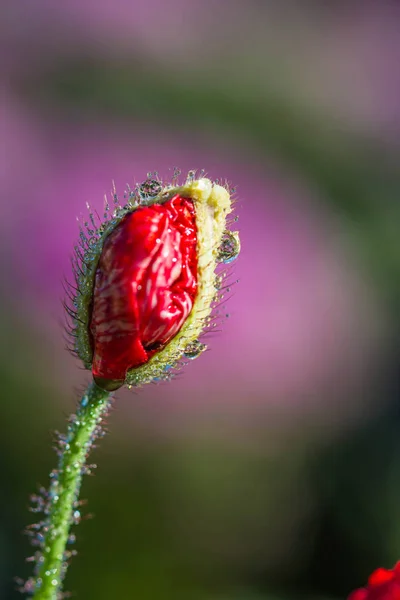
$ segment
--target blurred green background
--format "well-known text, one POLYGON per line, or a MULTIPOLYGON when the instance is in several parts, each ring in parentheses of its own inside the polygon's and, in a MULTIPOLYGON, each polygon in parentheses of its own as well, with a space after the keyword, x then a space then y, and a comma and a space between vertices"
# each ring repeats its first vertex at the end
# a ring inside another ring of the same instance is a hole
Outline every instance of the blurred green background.
POLYGON ((3 51, 1 218, 0 222, 2 434, 0 438, 0 598, 18 598, 14 576, 29 577, 29 541, 21 532, 35 517, 28 512, 29 498, 55 465, 51 432, 63 429, 89 376, 63 348, 62 276, 70 277, 69 259, 78 231, 75 217, 85 213, 85 201, 99 211, 114 179, 120 193, 155 169, 168 181, 173 167, 206 169, 212 178, 228 179, 237 189, 237 206, 243 249, 230 280, 240 280, 220 314, 230 313, 219 332, 207 338, 210 350, 171 383, 119 395, 108 425, 110 432, 91 457, 100 466, 95 477, 85 478, 82 494, 89 502, 83 513, 96 515, 76 527, 78 558, 74 558, 65 585, 83 600, 338 600, 363 583, 376 566, 390 567, 400 557, 400 400, 399 369, 400 323, 400 37, 400 6, 398 2, 304 0, 299 2, 221 0, 113 1, 71 0, 67 2, 4 0, 0 27, 3 51))

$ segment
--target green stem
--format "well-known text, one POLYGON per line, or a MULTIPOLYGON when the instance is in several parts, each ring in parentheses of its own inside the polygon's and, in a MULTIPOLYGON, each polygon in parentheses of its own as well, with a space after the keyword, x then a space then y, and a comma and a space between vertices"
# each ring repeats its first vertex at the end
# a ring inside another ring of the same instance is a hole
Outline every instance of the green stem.
POLYGON ((71 419, 66 437, 60 438, 60 458, 58 470, 52 474, 52 481, 47 500, 46 512, 48 516, 43 525, 41 542, 42 552, 37 555, 35 578, 31 580, 35 600, 57 600, 60 596, 61 585, 67 569, 68 555, 66 551, 71 525, 79 519, 79 512, 77 508, 77 502, 87 457, 94 441, 101 431, 101 421, 108 411, 110 404, 110 393, 101 389, 92 383, 88 388, 81 401, 77 413, 71 419))

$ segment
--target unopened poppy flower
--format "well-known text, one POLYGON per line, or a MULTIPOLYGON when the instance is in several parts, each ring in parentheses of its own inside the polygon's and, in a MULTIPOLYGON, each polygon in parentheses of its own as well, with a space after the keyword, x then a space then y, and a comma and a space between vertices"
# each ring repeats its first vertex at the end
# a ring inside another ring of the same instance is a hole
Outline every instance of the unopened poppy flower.
POLYGON ((382 568, 377 569, 369 578, 367 587, 361 588, 351 593, 348 600, 400 600, 400 560, 394 568, 389 570, 382 568))
POLYGON ((150 178, 125 194, 126 204, 120 206, 118 198, 114 193, 115 206, 113 210, 106 206, 105 222, 96 226, 93 214, 85 230, 81 229, 81 245, 77 247, 75 263, 76 284, 70 312, 75 352, 92 372, 96 384, 106 390, 119 389, 123 384, 136 385, 168 377, 170 370, 178 366, 181 358, 195 358, 207 347, 197 339, 209 323, 210 315, 220 282, 215 269, 219 262, 229 263, 238 255, 240 247, 238 235, 226 229, 226 217, 232 210, 229 189, 202 177, 196 180, 194 172, 190 172, 184 185, 170 184, 165 185, 156 178, 150 178))
POLYGON ((20 590, 38 600, 48 600, 66 596, 61 590, 72 552, 66 549, 73 539, 69 529, 80 521, 79 498, 82 476, 91 470, 86 464, 90 450, 102 431, 102 423, 111 406, 112 392, 126 383, 131 387, 169 377, 170 371, 178 366, 182 358, 194 359, 207 347, 198 339, 204 328, 210 325, 210 315, 221 288, 222 274, 216 273, 217 263, 230 263, 239 253, 240 245, 237 233, 226 230, 226 219, 231 210, 230 189, 190 172, 183 186, 176 183, 179 172, 175 171, 173 183, 165 185, 154 175, 124 195, 125 201, 121 207, 116 192, 113 198, 113 209, 106 200, 104 220, 97 222, 92 211, 80 232, 80 245, 76 246, 74 262, 76 285, 72 286, 71 305, 66 307, 72 321, 73 349, 93 375, 94 382, 89 385, 80 402, 76 414, 71 415, 67 433, 57 435, 58 468, 52 471, 49 490, 42 488, 32 498, 34 512, 43 512, 43 519, 27 528, 37 551, 29 560, 34 563, 34 575, 25 581, 20 580, 20 590))

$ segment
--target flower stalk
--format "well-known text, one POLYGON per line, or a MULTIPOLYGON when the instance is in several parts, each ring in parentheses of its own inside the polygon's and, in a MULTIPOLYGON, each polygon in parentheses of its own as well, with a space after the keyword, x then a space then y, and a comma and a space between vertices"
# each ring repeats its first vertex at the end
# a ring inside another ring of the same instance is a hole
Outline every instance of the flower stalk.
POLYGON ((63 580, 71 553, 66 550, 70 537, 71 526, 79 521, 80 517, 78 499, 82 478, 86 471, 86 460, 95 440, 102 432, 101 424, 109 409, 111 402, 111 397, 110 393, 99 388, 93 382, 88 388, 81 400, 76 414, 71 417, 67 435, 59 438, 60 454, 60 459, 57 471, 52 473, 52 480, 46 500, 45 512, 47 516, 38 535, 41 550, 36 554, 36 573, 30 584, 35 600, 58 600, 63 580))

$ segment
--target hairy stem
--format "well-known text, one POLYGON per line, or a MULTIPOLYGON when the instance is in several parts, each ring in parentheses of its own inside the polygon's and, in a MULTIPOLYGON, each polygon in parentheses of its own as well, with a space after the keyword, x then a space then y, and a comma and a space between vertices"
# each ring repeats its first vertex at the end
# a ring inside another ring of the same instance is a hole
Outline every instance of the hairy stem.
POLYGON ((31 580, 33 596, 37 600, 57 600, 61 595, 61 588, 68 564, 68 554, 65 550, 69 540, 71 526, 78 521, 80 516, 77 508, 77 504, 82 478, 86 468, 86 459, 94 441, 101 432, 101 421, 108 411, 110 404, 110 393, 101 389, 92 383, 88 388, 81 400, 76 415, 71 417, 67 435, 60 438, 60 458, 57 471, 52 473, 52 480, 46 501, 45 512, 47 516, 42 526, 40 545, 42 551, 37 553, 35 577, 31 580))

